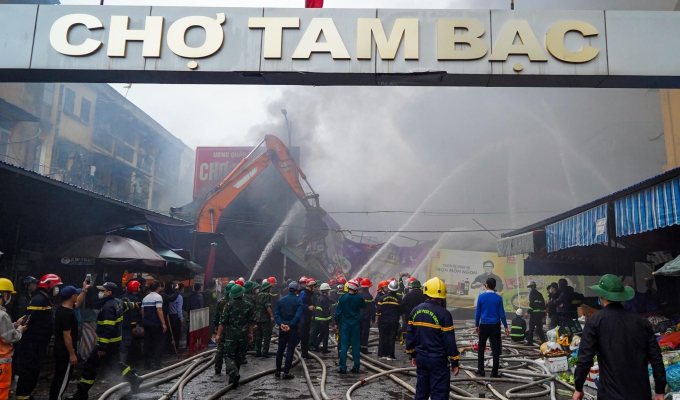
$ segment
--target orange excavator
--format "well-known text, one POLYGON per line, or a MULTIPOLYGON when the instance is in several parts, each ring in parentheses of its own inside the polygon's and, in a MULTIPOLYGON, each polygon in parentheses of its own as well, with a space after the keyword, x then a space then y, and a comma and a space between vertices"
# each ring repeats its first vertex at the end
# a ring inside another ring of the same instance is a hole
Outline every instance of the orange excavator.
POLYGON ((267 135, 236 167, 232 172, 209 193, 198 214, 197 231, 214 233, 221 215, 227 207, 270 163, 274 165, 292 189, 306 210, 307 216, 305 227, 304 240, 311 241, 320 239, 326 236, 328 228, 321 218, 326 214, 319 204, 319 195, 315 193, 287 146, 275 136, 267 135), (298 176, 304 180, 309 188, 310 193, 305 193, 298 176), (264 143, 266 150, 260 156, 253 156, 264 143))

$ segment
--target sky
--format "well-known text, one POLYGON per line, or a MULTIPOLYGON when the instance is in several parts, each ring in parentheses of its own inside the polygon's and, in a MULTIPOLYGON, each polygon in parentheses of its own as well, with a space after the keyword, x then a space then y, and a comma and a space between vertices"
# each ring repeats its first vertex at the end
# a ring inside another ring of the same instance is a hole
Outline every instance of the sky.
MULTIPOLYGON (((409 213, 355 214, 331 214, 344 228, 356 230, 454 231, 480 229, 480 225, 495 232, 445 234, 446 247, 493 251, 500 230, 518 228, 577 206, 662 172, 665 155, 659 91, 640 89, 573 89, 382 87, 306 87, 201 85, 149 85, 133 84, 126 97, 191 147, 254 145, 267 133, 286 138, 286 129, 281 109, 286 109, 292 125, 293 145, 301 146, 301 165, 315 189, 321 196, 321 206, 329 212, 358 211, 448 211, 447 215, 418 215, 409 221, 409 213)), ((326 7, 422 8, 479 7, 505 3, 493 0, 485 1, 325 0, 326 7)), ((303 0, 193 0, 106 0, 105 4, 278 7, 299 7, 303 0)), ((437 240, 442 234, 406 232, 393 243, 412 246, 420 241, 437 240)), ((365 232, 379 242, 387 241, 392 233, 365 232)), ((62 0, 62 4, 99 4, 89 0, 62 0)), ((112 86, 125 95, 126 90, 118 83, 112 86)), ((633 2, 620 0, 622 6, 633 2)))

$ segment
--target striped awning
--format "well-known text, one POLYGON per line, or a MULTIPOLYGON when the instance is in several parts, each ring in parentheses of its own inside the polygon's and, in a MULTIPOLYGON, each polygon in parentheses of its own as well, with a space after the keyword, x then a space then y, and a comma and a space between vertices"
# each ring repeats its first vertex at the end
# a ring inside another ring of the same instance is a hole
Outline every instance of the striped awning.
POLYGON ((678 211, 680 198, 680 178, 676 178, 622 198, 615 201, 616 233, 619 237, 645 232, 657 229, 680 224, 678 211))
POLYGON ((607 205, 603 204, 594 208, 550 225, 547 225, 545 229, 546 235, 546 244, 548 252, 553 252, 564 249, 579 246, 588 246, 609 240, 607 230, 607 205))
POLYGON ((529 232, 524 234, 503 238, 497 240, 497 252, 499 257, 504 257, 523 254, 529 254, 535 252, 534 237, 534 232, 529 232))

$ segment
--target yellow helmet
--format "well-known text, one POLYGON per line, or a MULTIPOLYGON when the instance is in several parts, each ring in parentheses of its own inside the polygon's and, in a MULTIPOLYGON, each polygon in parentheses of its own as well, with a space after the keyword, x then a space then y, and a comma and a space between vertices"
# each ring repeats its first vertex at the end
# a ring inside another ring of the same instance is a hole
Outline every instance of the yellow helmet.
POLYGON ((427 296, 431 298, 435 298, 446 299, 446 290, 445 283, 439 278, 435 277, 428 280, 423 287, 423 293, 427 296))
POLYGON ((344 292, 348 292, 348 285, 346 282, 344 285, 344 292))
POLYGON ((0 292, 10 292, 14 295, 16 293, 14 289, 13 283, 8 279, 6 278, 0 278, 0 292))

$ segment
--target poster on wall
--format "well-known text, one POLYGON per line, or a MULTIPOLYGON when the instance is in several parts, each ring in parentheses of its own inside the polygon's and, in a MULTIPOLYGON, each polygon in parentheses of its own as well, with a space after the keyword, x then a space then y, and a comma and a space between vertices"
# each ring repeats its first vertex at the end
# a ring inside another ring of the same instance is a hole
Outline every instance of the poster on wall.
POLYGON ((475 308, 477 301, 477 296, 485 291, 486 280, 491 277, 497 281, 496 291, 503 297, 504 308, 506 312, 513 313, 520 307, 524 310, 528 309, 530 289, 526 286, 532 281, 536 283, 538 290, 548 302, 547 285, 565 278, 569 286, 573 287, 575 292, 584 293, 584 276, 564 275, 560 276, 552 275, 524 276, 524 260, 520 257, 500 257, 495 253, 454 250, 440 250, 432 253, 428 277, 438 277, 445 282, 447 289, 447 308, 475 308))
POLYGON ((452 250, 439 250, 432 254, 429 273, 430 277, 438 277, 445 282, 447 290, 447 306, 471 308, 476 306, 478 295, 486 291, 485 285, 488 278, 494 278, 496 282, 496 291, 501 295, 505 289, 504 271, 505 257, 500 257, 495 253, 452 250))

